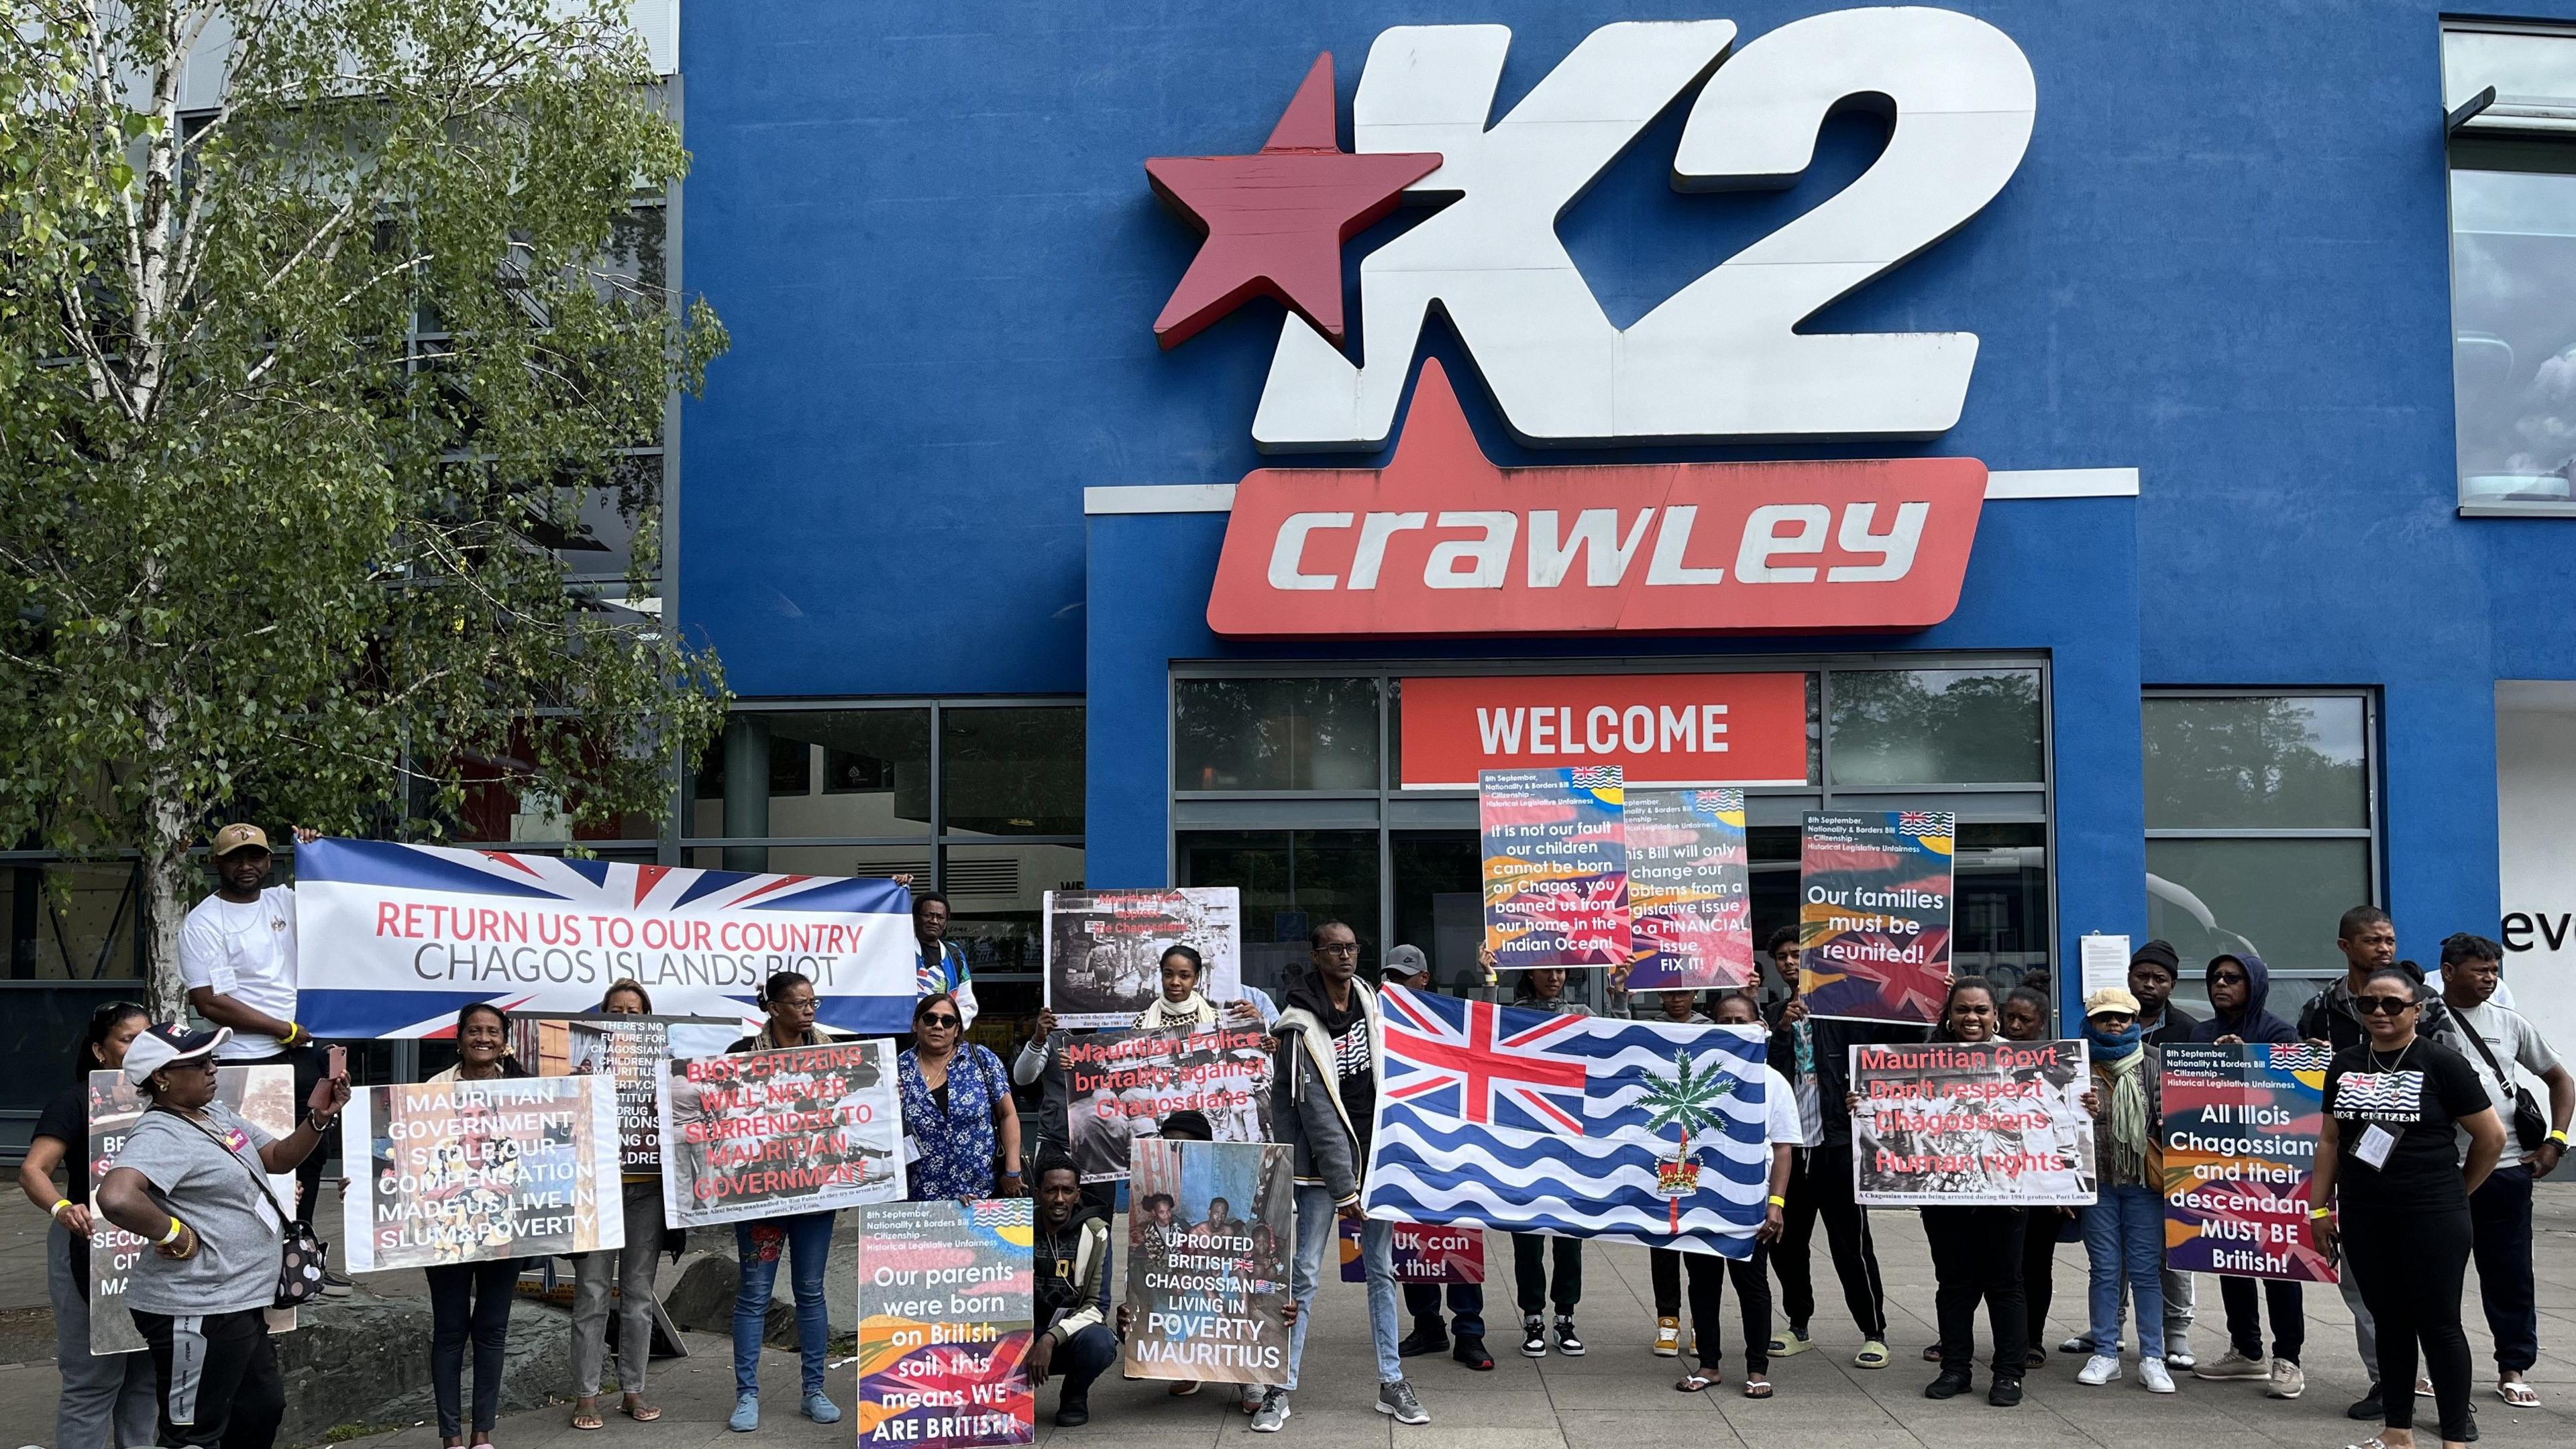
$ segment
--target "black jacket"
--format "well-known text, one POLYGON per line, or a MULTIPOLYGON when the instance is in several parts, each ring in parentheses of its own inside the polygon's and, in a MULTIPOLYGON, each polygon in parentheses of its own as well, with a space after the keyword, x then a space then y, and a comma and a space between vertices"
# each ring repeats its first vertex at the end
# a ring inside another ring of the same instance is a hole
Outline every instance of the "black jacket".
MULTIPOLYGON (((1926 1029, 1902 1024, 1810 1018, 1824 1145, 1848 1145, 1851 1131, 1847 1095, 1850 1089, 1850 1048, 1856 1045, 1912 1044, 1925 1040, 1926 1029)), ((1793 1085, 1797 1085, 1795 1025, 1781 1021, 1775 1013, 1773 1030, 1767 1045, 1767 1063, 1793 1085)))

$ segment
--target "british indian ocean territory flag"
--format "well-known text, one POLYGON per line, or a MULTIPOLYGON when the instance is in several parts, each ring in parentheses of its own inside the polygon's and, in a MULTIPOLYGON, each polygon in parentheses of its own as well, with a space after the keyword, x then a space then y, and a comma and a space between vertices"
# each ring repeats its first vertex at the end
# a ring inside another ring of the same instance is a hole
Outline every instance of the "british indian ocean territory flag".
POLYGON ((1382 992, 1381 1073, 1364 1202, 1370 1217, 1437 1225, 1472 1223, 1513 1231, 1585 1237, 1747 1258, 1764 1217, 1770 1155, 1765 1126, 1764 1036, 1758 1027, 1705 1026, 1566 1016, 1387 987, 1382 992))
POLYGON ((298 846, 294 861, 300 1021, 319 1038, 392 1038, 448 1035, 461 1005, 486 1000, 510 1010, 577 1012, 595 1008, 611 982, 628 977, 645 985, 661 1014, 741 1018, 756 1014, 755 991, 772 973, 795 970, 814 982, 822 1025, 863 1034, 892 1034, 908 1029, 917 961, 906 888, 889 880, 745 873, 344 839, 324 839, 298 846))

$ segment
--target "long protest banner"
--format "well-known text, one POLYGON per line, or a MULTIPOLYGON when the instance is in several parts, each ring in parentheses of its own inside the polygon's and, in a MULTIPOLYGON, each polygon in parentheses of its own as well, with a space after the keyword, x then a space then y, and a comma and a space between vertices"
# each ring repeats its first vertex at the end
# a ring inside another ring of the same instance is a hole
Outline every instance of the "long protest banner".
MULTIPOLYGON (((148 1105, 118 1070, 88 1073, 87 1193, 92 1225, 88 1243, 90 1347, 94 1356, 138 1352, 146 1347, 125 1304, 127 1282, 150 1243, 110 1222, 97 1205, 98 1186, 148 1105)), ((292 1134, 300 1116, 291 1065, 218 1067, 216 1100, 278 1139, 292 1134)), ((269 1175, 269 1188, 280 1204, 293 1205, 298 1187, 292 1173, 269 1175)), ((292 1310, 271 1310, 272 1318, 286 1316, 290 1328, 292 1310)))
POLYGON ((2096 1201, 2096 1173, 2092 1119, 2080 1101, 2090 1082, 2087 1045, 2080 1041, 1853 1045, 1850 1082, 1860 1100, 1852 1115, 1855 1197, 1862 1206, 1951 1205, 2080 1206, 2096 1201))
POLYGON ((1585 1237, 1745 1258, 1764 1219, 1771 1151, 1766 1132, 1765 1033, 1759 1028, 1564 1016, 1389 987, 1383 988, 1382 1074, 1363 1201, 1370 1218, 1428 1225, 1481 1224, 1505 1230, 1585 1237))
POLYGON ((2337 1268, 2316 1246, 2310 1214, 2312 1178, 2323 1115, 2323 1083, 2332 1055, 2327 1048, 2304 1044, 2173 1045, 2163 1048, 2161 1095, 2164 1136, 2167 1266, 2175 1270, 2335 1283, 2337 1268))
POLYGON ((550 1016, 513 1014, 511 1022, 511 1054, 524 1068, 545 1077, 598 1073, 613 1080, 617 1100, 622 1171, 630 1173, 657 1173, 661 1166, 658 1093, 665 1062, 671 1055, 716 1055, 742 1034, 738 1020, 613 1014, 550 1016))
POLYGON ((1482 771, 1479 779, 1484 935, 1499 969, 1615 966, 1630 955, 1630 909, 1623 827, 1623 786, 1619 766, 1482 771))
POLYGON ((1033 1202, 1025 1199, 881 1203, 861 1209, 857 1275, 858 1443, 953 1449, 1032 1443, 1034 1436, 1034 1396, 1026 1360, 1033 1341, 1033 1202))
POLYGON ((613 1249, 625 1243, 620 1203, 616 1103, 611 1084, 596 1076, 439 1081, 359 1088, 342 1114, 343 1161, 355 1168, 343 1204, 344 1249, 352 1271, 375 1271, 613 1249))
POLYGON ((1260 1027, 1229 1027, 1194 1032, 1138 1029, 1068 1037, 1068 1137, 1084 1182, 1107 1182, 1129 1177, 1133 1142, 1155 1136, 1164 1117, 1184 1109, 1204 1113, 1218 1142, 1271 1141, 1273 1057, 1260 1027))
MULTIPOLYGON (((1391 1264, 1398 1283, 1449 1284, 1482 1284, 1485 1280, 1484 1230, 1480 1225, 1430 1226, 1400 1222, 1391 1224, 1391 1264)), ((1361 1224, 1337 1218, 1341 1280, 1352 1284, 1367 1280, 1361 1241, 1361 1224)))
POLYGON ((1050 891, 1044 895, 1045 1004, 1056 1013, 1060 1025, 1073 1030, 1130 1026, 1160 993, 1159 964, 1172 945, 1190 946, 1203 960, 1198 989, 1209 1001, 1240 999, 1241 920, 1238 888, 1229 886, 1140 890, 1050 891))
POLYGON ((1812 1016, 1922 1024, 1936 1018, 1949 985, 1951 952, 1955 816, 1947 812, 1887 812, 1852 814, 1806 813, 1802 835, 1800 938, 1801 993, 1812 1016))
POLYGON ((892 1041, 879 1038, 700 1058, 671 1058, 662 1077, 658 1102, 666 1218, 674 1227, 693 1227, 896 1200, 904 1196, 900 1092, 892 1041))
POLYGON ((1745 808, 1741 789, 1628 789, 1624 793, 1624 821, 1632 952, 1626 988, 1633 992, 1741 987, 1754 979, 1745 808))
POLYGON ((814 981, 821 1024, 854 1033, 893 1034, 908 1030, 918 964, 906 888, 886 880, 729 872, 358 840, 324 839, 297 847, 295 864, 301 1022, 320 1037, 405 1038, 445 1035, 462 1005, 490 1000, 513 1010, 571 1013, 596 1007, 610 983, 628 977, 644 984, 662 1010, 689 1016, 746 1018, 758 987, 774 972, 793 970, 814 981))
POLYGON ((1128 1377, 1268 1385, 1285 1384, 1289 1371, 1290 1330, 1285 1318, 1294 1248, 1294 1185, 1289 1147, 1271 1143, 1177 1142, 1149 1139, 1138 1142, 1132 1178, 1127 1302, 1134 1307, 1133 1325, 1121 1352, 1128 1377))

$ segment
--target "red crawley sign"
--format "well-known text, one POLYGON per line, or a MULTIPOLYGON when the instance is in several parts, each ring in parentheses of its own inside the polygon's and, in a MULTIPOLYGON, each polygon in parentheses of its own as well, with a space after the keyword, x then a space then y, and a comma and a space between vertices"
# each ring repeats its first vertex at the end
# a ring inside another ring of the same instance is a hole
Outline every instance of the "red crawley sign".
POLYGON ((1426 360, 1401 440, 1385 469, 1256 469, 1238 486, 1207 615, 1212 631, 1232 637, 1562 635, 1596 633, 1731 633, 1923 630, 1955 610, 1987 481, 1983 463, 1960 458, 1811 462, 1627 464, 1501 469, 1483 456, 1437 360, 1426 360))
POLYGON ((1425 676, 1402 680, 1401 753, 1403 783, 1407 788, 1473 787, 1483 769, 1616 763, 1628 785, 1807 784, 1806 676, 1801 672, 1544 676, 1425 676))

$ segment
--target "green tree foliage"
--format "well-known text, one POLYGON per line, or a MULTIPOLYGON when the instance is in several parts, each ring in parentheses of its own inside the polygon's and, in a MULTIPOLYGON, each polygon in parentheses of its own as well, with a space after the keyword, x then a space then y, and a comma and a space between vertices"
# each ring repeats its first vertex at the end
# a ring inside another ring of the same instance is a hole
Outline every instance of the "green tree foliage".
POLYGON ((655 442, 668 398, 698 388, 725 335, 705 304, 676 304, 637 206, 684 173, 688 159, 618 0, 14 0, 0 84, 0 838, 79 850, 141 848, 157 1007, 175 1006, 176 928, 198 884, 187 853, 214 820, 256 811, 264 822, 437 838, 479 791, 551 796, 579 827, 666 807, 675 768, 713 733, 725 701, 715 660, 605 595, 642 597, 657 569, 659 469, 620 468, 623 450, 655 442), (556 551, 604 489, 636 527, 625 588, 579 585, 556 551))

